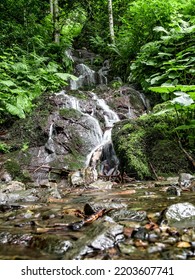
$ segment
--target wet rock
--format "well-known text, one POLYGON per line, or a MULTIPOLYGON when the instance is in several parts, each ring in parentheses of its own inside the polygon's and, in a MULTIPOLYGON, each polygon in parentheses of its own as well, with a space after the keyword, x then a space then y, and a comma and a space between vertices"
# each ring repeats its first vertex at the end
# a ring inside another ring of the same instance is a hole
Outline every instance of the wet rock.
POLYGON ((179 176, 178 182, 180 187, 182 188, 180 189, 190 189, 194 187, 195 185, 195 176, 192 175, 188 173, 180 173, 179 176))
POLYGON ((59 192, 57 183, 50 182, 48 190, 48 195, 51 197, 59 199, 61 198, 61 196, 59 192))
POLYGON ((72 245, 71 241, 67 240, 64 240, 59 237, 55 235, 51 234, 52 235, 47 235, 33 236, 30 241, 29 244, 30 247, 35 249, 42 250, 48 253, 54 253, 59 255, 63 254, 69 250, 72 246, 72 245))
POLYGON ((17 183, 13 182, 15 183, 9 185, 8 187, 6 186, 3 187, 4 192, 1 191, 0 194, 0 204, 11 204, 17 202, 33 202, 38 200, 39 198, 37 190, 33 189, 29 189, 27 190, 23 189, 24 187, 25 186, 21 183, 18 184, 18 181, 17 183))
POLYGON ((19 205, 15 205, 1 204, 0 202, 0 212, 4 212, 3 213, 13 210, 17 210, 21 208, 23 208, 23 207, 19 205))
POLYGON ((102 219, 100 223, 100 221, 95 223, 90 226, 86 236, 82 236, 80 239, 75 242, 73 248, 71 249, 69 253, 64 256, 64 259, 79 259, 84 258, 84 256, 94 251, 98 250, 102 250, 113 247, 113 246, 124 239, 123 230, 123 226, 121 226, 115 223, 106 222, 102 223, 102 219))
POLYGON ((84 186, 85 182, 85 181, 82 174, 80 170, 76 171, 75 172, 70 174, 69 177, 69 181, 71 186, 76 186, 74 187, 79 186, 84 186))
POLYGON ((160 252, 166 248, 166 245, 162 243, 156 243, 156 245, 151 246, 147 248, 147 252, 150 254, 151 254, 155 253, 160 252))
POLYGON ((165 260, 186 260, 188 256, 189 253, 191 253, 187 250, 179 248, 174 248, 173 246, 172 250, 166 250, 163 252, 162 253, 162 258, 165 260))
POLYGON ((140 228, 135 229, 132 234, 132 238, 142 240, 147 240, 148 238, 148 231, 144 228, 140 227, 140 228))
POLYGON ((111 216, 116 222, 123 221, 140 221, 138 222, 145 220, 147 216, 145 211, 139 211, 124 209, 120 209, 119 211, 111 212, 111 216))
POLYGON ((119 243, 118 246, 121 253, 129 255, 133 253, 135 253, 136 249, 137 251, 136 247, 130 244, 123 243, 119 243))
POLYGON ((113 186, 113 182, 107 181, 98 180, 94 182, 89 185, 90 188, 92 188, 100 190, 111 189, 113 186))
POLYGON ((23 183, 16 181, 11 181, 7 183, 0 186, 0 192, 9 193, 17 191, 25 190, 25 185, 23 183))
POLYGON ((182 203, 179 203, 169 206, 165 212, 165 217, 168 223, 168 224, 172 225, 175 224, 179 225, 179 224, 184 227, 189 226, 187 227, 194 226, 195 218, 195 207, 193 204, 186 202, 182 203))
POLYGON ((0 244, 5 244, 7 243, 12 244, 23 245, 27 246, 29 243, 32 237, 30 234, 13 234, 6 232, 1 232, 0 235, 0 244))
POLYGON ((171 186, 167 188, 166 192, 168 195, 179 196, 181 195, 181 191, 178 187, 174 186, 171 186))
POLYGON ((4 182, 8 182, 12 180, 12 178, 11 174, 9 174, 6 170, 2 169, 4 170, 0 170, 0 181, 4 182))
POLYGON ((83 168, 79 170, 69 174, 69 182, 71 186, 76 187, 81 186, 88 185, 97 180, 98 177, 97 170, 92 167, 88 166, 90 167, 83 168))
POLYGON ((160 239, 160 235, 154 232, 150 232, 148 235, 148 241, 151 242, 155 242, 159 240, 160 239))

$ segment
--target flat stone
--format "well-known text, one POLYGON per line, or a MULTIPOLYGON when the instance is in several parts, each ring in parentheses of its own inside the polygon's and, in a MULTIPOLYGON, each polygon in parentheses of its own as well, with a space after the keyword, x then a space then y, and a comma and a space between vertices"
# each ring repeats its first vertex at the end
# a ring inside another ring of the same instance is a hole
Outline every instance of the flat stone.
POLYGON ((90 188, 98 189, 100 190, 103 189, 101 190, 107 189, 111 189, 113 186, 113 182, 107 181, 98 180, 94 182, 89 185, 90 188))

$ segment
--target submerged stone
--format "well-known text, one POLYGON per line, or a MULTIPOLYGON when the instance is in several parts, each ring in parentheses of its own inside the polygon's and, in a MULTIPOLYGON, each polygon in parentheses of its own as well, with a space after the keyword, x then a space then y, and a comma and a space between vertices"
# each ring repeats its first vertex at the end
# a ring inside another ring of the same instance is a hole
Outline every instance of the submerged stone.
POLYGON ((186 202, 182 203, 180 203, 174 204, 168 207, 165 213, 165 217, 169 225, 177 225, 183 227, 190 227, 194 226, 195 222, 195 207, 193 204, 186 202))
POLYGON ((147 215, 145 211, 138 211, 125 209, 121 209, 117 211, 116 210, 113 214, 111 211, 111 216, 116 222, 123 221, 138 221, 138 222, 142 221, 146 219, 147 215))

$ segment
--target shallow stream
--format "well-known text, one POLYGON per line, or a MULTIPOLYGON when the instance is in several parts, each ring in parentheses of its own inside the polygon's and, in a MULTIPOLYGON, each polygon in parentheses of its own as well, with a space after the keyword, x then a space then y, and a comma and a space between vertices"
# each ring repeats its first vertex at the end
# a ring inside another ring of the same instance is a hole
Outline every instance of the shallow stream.
MULTIPOLYGON (((109 259, 195 259, 195 227, 193 223, 190 225, 184 222, 179 225, 169 226, 163 219, 163 211, 169 206, 181 202, 191 202, 193 205, 195 201, 195 192, 181 192, 181 196, 173 195, 167 192, 167 188, 172 184, 171 181, 159 182, 135 182, 137 181, 126 184, 114 185, 110 189, 110 182, 104 182, 99 189, 92 188, 69 188, 62 186, 57 187, 62 198, 55 198, 55 196, 45 196, 35 202, 20 202, 7 205, 0 204, 0 259, 109 259)), ((47 193, 47 188, 43 192, 47 193)))

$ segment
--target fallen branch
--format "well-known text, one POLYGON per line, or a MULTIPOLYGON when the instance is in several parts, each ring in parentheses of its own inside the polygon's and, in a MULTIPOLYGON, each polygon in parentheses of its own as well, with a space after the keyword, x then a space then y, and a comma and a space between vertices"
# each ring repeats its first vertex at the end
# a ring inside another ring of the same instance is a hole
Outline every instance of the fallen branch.
POLYGON ((152 164, 151 163, 150 161, 149 163, 150 167, 157 181, 159 179, 157 174, 152 164))
POLYGON ((192 164, 195 169, 195 161, 192 157, 183 147, 181 143, 180 139, 178 139, 178 143, 180 148, 186 156, 188 159, 192 164))

